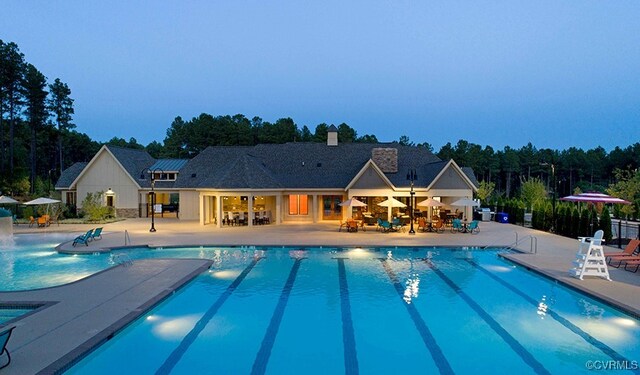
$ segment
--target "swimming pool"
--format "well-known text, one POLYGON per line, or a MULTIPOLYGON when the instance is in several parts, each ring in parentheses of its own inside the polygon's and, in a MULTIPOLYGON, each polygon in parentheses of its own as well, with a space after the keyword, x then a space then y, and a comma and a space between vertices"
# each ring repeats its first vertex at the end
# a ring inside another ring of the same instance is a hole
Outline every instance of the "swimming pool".
POLYGON ((612 363, 634 369, 615 373, 638 373, 636 360, 640 359, 640 324, 637 320, 588 297, 514 265, 497 256, 500 250, 447 249, 441 248, 318 249, 264 248, 213 250, 214 266, 68 370, 70 374, 144 373, 297 374, 482 373, 588 373, 588 367, 612 363))
POLYGON ((26 308, 18 307, 14 308, 4 307, 0 307, 0 326, 8 322, 18 318, 33 311, 36 308, 26 308))

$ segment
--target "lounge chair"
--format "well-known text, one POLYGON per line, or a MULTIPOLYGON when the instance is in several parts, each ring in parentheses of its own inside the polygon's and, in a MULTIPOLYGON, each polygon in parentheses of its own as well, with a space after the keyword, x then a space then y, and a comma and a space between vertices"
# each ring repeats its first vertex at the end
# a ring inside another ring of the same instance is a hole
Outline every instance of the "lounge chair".
POLYGON ((424 217, 420 217, 418 220, 418 230, 423 230, 421 231, 425 232, 428 230, 425 218, 424 217))
POLYGON ((606 253, 605 252, 605 258, 609 258, 609 262, 611 262, 611 258, 614 257, 623 257, 635 255, 637 250, 639 249, 640 241, 635 239, 630 241, 622 252, 606 253))
POLYGON ((609 258, 609 260, 608 264, 616 268, 618 268, 623 264, 630 262, 640 261, 640 256, 613 256, 609 258), (612 261, 618 261, 618 263, 613 265, 612 261))
POLYGON ((628 260, 630 261, 625 261, 625 265, 624 269, 628 271, 631 271, 631 269, 627 269, 627 267, 631 265, 631 266, 635 265, 637 267, 631 272, 637 272, 640 267, 640 260, 628 260))
POLYGON ((34 217, 32 216, 30 216, 29 219, 29 227, 32 227, 35 223, 36 225, 36 221, 34 217))
POLYGON ((401 221, 400 218, 394 218, 391 223, 392 230, 397 231, 401 230, 404 231, 404 225, 401 221))
POLYGON ((92 237, 93 231, 93 229, 88 230, 84 235, 77 236, 74 240, 72 244, 74 247, 79 243, 84 244, 88 247, 88 242, 90 242, 92 237))
POLYGON ((388 232, 392 230, 391 222, 390 224, 388 221, 378 218, 378 228, 383 232, 388 232))
POLYGON ((443 221, 441 220, 434 220, 432 224, 432 230, 435 232, 443 233, 445 230, 445 226, 443 221))
POLYGON ((340 233, 343 228, 347 228, 348 230, 348 226, 346 221, 344 221, 340 220, 339 231, 340 233))
POLYGON ((91 236, 91 241, 98 240, 98 239, 102 239, 101 234, 103 228, 101 227, 99 227, 94 230, 91 236))
POLYGON ((467 229, 468 232, 472 234, 477 233, 475 234, 479 233, 480 229, 479 227, 479 223, 477 220, 473 220, 472 222, 468 224, 467 229))
POLYGON ((0 352, 0 357, 2 357, 6 352, 7 359, 8 359, 6 364, 0 366, 0 369, 6 367, 10 364, 11 360, 10 354, 6 347, 12 332, 15 327, 16 326, 9 328, 0 332, 0 345, 2 349, 0 352))
POLYGON ((358 230, 358 223, 354 220, 348 220, 346 223, 348 232, 357 232, 358 230))

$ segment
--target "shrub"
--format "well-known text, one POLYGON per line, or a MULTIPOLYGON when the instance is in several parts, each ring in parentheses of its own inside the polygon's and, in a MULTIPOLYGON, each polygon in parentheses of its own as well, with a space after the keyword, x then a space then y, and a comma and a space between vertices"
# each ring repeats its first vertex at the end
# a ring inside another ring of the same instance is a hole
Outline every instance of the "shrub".
POLYGON ((611 243, 613 237, 612 236, 612 230, 611 226, 612 224, 611 219, 608 208, 606 207, 602 210, 602 214, 600 220, 600 228, 604 231, 604 235, 605 243, 611 243))
POLYGON ((88 193, 82 203, 82 210, 84 214, 85 219, 89 221, 101 221, 113 216, 112 208, 104 205, 103 194, 104 194, 101 190, 100 192, 88 193))
POLYGON ((577 208, 574 207, 572 211, 571 218, 571 227, 570 236, 575 238, 579 236, 580 234, 580 214, 577 208))

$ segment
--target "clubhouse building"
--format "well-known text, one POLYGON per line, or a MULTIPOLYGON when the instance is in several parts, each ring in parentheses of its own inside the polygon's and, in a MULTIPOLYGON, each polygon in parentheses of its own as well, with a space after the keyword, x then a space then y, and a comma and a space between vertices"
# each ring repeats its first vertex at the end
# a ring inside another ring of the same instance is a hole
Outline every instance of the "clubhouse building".
MULTIPOLYGON (((201 225, 219 226, 230 224, 256 225, 260 223, 306 222, 311 223, 355 217, 379 217, 386 219, 405 213, 405 208, 384 207, 377 204, 392 198, 408 204, 411 190, 411 181, 407 179, 407 172, 414 169, 418 177, 412 182, 417 203, 429 197, 446 204, 462 198, 471 198, 478 185, 472 170, 458 166, 453 160, 443 161, 426 149, 390 143, 338 143, 337 128, 331 126, 326 143, 306 143, 262 144, 254 146, 210 146, 192 159, 154 159, 146 151, 104 145, 89 162, 77 163, 64 171, 56 185, 56 190, 61 191, 63 203, 80 207, 87 193, 102 192, 105 204, 114 207, 117 215, 123 217, 148 217, 153 209, 156 217, 177 217, 183 220, 198 220, 201 225), (339 204, 351 198, 367 203, 366 207, 344 207, 339 204), (155 194, 155 205, 151 200, 151 191, 155 194)), ((429 207, 416 207, 422 209, 425 216, 435 214, 429 207)), ((467 217, 471 218, 471 208, 460 207, 467 217)))

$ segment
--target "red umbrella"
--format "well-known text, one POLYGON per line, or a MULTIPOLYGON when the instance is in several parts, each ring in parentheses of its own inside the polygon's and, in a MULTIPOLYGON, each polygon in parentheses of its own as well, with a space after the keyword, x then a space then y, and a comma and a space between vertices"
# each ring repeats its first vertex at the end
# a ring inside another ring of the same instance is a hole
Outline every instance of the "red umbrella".
POLYGON ((596 203, 615 204, 631 204, 631 202, 618 198, 610 196, 606 194, 594 192, 589 192, 576 195, 567 196, 559 199, 562 201, 579 202, 596 203))

